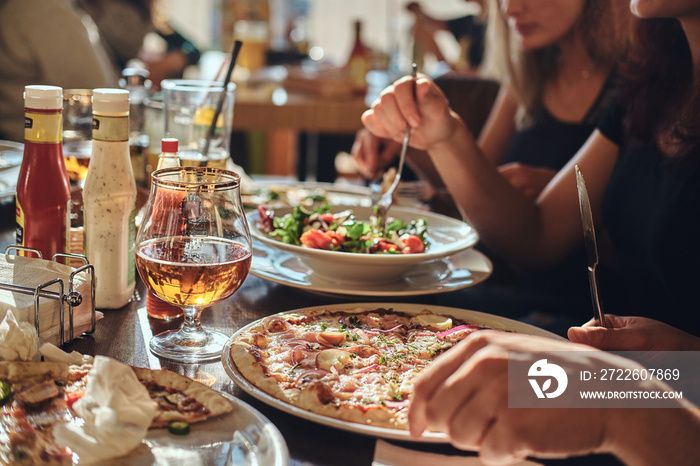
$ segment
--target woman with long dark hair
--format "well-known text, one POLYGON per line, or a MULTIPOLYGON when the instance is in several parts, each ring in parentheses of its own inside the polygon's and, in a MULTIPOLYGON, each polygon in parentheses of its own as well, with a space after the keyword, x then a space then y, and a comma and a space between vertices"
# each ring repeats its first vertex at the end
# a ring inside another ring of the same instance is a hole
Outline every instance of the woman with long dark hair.
MULTIPOLYGON (((495 166, 503 177, 529 197, 535 199, 551 179, 574 155, 591 134, 613 99, 617 81, 616 64, 627 52, 629 45, 629 28, 632 17, 627 8, 616 0, 515 0, 507 1, 490 0, 484 4, 489 10, 484 71, 500 80, 500 90, 474 146, 495 166)), ((441 297, 441 303, 462 306, 511 317, 548 320, 548 329, 562 333, 570 325, 584 319, 590 313, 588 284, 585 266, 585 250, 580 247, 571 250, 542 270, 508 270, 498 250, 484 251, 496 264, 497 277, 481 286, 441 297)), ((361 133, 352 149, 358 163, 370 178, 378 156, 365 133, 361 133)), ((480 110, 466 108, 459 114, 466 119, 466 112, 480 110)))
MULTIPOLYGON (((428 78, 420 78, 417 83, 417 103, 413 100, 410 79, 404 78, 392 85, 363 117, 366 127, 378 136, 398 140, 408 124, 412 130, 410 144, 429 153, 453 198, 490 248, 521 268, 540 269, 555 264, 582 243, 582 233, 573 165, 579 165, 587 184, 596 226, 608 230, 627 293, 614 303, 603 303, 608 312, 656 318, 700 336, 700 314, 697 310, 696 286, 700 281, 700 246, 700 169, 698 147, 698 95, 697 74, 700 43, 688 42, 694 35, 692 16, 697 2, 684 2, 684 14, 671 19, 642 20, 638 30, 638 46, 621 69, 625 82, 621 90, 620 100, 574 157, 554 178, 535 201, 526 197, 503 178, 483 154, 462 121, 451 111, 442 93, 428 78)), ((653 8, 662 11, 665 6, 650 2, 633 2, 633 13, 653 8)))
MULTIPOLYGON (((456 199, 488 243, 523 265, 546 265, 580 242, 581 232, 573 168, 577 163, 586 177, 594 217, 608 229, 629 291, 627 304, 608 310, 622 314, 647 315, 657 318, 607 316, 608 329, 590 324, 569 330, 570 340, 609 350, 645 351, 700 350, 697 298, 700 221, 700 150, 698 138, 700 49, 700 0, 631 0, 631 11, 642 19, 638 30, 639 46, 621 69, 626 79, 618 102, 571 162, 551 182, 534 204, 501 178, 478 151, 472 150, 475 142, 432 83, 424 78, 418 81, 418 102, 414 104, 408 79, 399 80, 364 117, 365 124, 380 136, 397 138, 408 124, 412 129, 412 143, 429 152, 456 199), (694 335, 658 321, 670 322, 694 335)), ((612 453, 628 465, 699 464, 700 409, 685 398, 672 400, 666 408, 515 409, 509 406, 509 359, 512 352, 548 354, 548 362, 570 370, 600 367, 624 371, 646 370, 635 362, 586 346, 513 333, 476 331, 426 369, 415 382, 408 415, 411 434, 417 437, 427 428, 445 432, 456 447, 479 450, 485 461, 501 464, 530 456, 549 458, 595 453, 612 453)), ((662 393, 673 389, 657 378, 632 380, 623 389, 662 393)))

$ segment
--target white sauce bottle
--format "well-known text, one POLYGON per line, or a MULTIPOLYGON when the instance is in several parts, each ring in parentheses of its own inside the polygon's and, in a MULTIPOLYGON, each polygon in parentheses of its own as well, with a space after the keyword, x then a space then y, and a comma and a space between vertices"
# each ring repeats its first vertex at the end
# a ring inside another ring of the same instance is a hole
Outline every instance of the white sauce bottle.
POLYGON ((96 286, 95 306, 99 309, 116 309, 125 306, 131 299, 135 284, 135 216, 136 186, 130 160, 129 143, 129 92, 122 89, 94 89, 93 94, 93 139, 92 154, 83 191, 85 238, 85 255, 95 268, 96 286))

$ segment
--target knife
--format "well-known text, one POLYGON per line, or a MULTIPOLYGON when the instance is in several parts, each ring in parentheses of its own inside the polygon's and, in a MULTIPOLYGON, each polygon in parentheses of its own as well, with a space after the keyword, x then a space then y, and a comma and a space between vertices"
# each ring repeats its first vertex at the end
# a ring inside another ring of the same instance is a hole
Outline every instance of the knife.
POLYGON ((596 270, 599 260, 595 231, 589 198, 584 179, 578 165, 575 165, 576 180, 581 218, 583 227, 584 241, 587 253, 588 261, 588 272, 592 302, 593 304, 594 317, 603 327, 607 327, 607 323, 600 303, 598 291, 596 270))

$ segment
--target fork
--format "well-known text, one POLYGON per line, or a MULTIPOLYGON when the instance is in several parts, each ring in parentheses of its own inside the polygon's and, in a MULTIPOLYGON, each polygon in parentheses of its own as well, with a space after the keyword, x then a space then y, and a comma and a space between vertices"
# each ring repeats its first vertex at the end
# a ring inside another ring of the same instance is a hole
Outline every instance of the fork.
MULTIPOLYGON (((400 181, 403 168, 405 161, 411 129, 409 124, 407 126, 401 148, 397 172, 390 186, 379 198, 375 205, 375 210, 379 229, 384 231, 386 226, 386 220, 389 208, 393 200, 393 195, 400 181)), ((415 62, 412 65, 412 78, 413 94, 414 102, 416 99, 416 84, 417 68, 415 62)), ((374 201, 381 185, 376 183, 376 177, 370 185, 372 192, 372 200, 374 201)))

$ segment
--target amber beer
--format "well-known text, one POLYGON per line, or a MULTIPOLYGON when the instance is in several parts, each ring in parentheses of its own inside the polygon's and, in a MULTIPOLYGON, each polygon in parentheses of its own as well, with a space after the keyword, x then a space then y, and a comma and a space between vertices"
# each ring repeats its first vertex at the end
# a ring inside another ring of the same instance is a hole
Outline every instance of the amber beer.
POLYGON ((207 156, 202 155, 199 151, 183 150, 179 151, 178 155, 180 159, 181 166, 205 166, 208 168, 213 168, 226 169, 226 163, 228 155, 225 151, 218 149, 212 148, 207 156))
POLYGON ((63 130, 63 151, 67 172, 71 182, 83 186, 88 171, 92 150, 92 99, 93 91, 89 89, 63 89, 63 113, 64 117, 63 130))
POLYGON ((63 147, 66 169, 71 182, 78 183, 82 183, 86 178, 89 166, 92 149, 91 141, 72 144, 69 142, 65 142, 63 147))
POLYGON ((150 289, 160 298, 169 303, 184 307, 208 305, 224 300, 232 294, 241 286, 247 275, 250 268, 252 255, 246 246, 224 238, 214 237, 191 237, 182 236, 158 238, 144 243, 137 250, 137 265, 139 273, 150 289))

